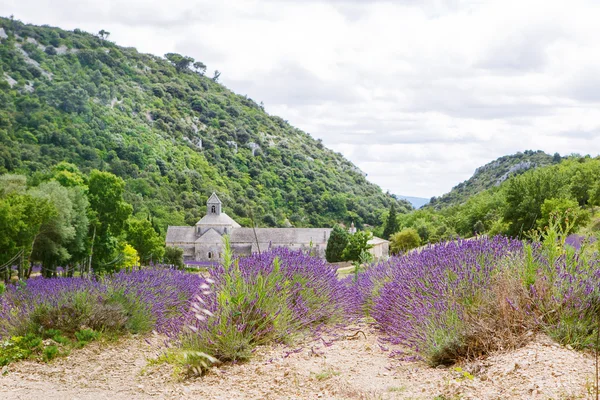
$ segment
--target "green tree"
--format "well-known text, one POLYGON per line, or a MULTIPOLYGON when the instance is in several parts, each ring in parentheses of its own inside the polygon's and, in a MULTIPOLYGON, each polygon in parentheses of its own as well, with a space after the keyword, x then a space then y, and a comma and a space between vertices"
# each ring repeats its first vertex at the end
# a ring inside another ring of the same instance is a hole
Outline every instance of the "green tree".
POLYGON ((560 154, 557 152, 555 153, 554 153, 552 161, 557 164, 561 162, 562 158, 560 154))
POLYGON ((590 218, 590 213, 580 208, 578 203, 576 200, 563 198, 556 199, 546 199, 542 205, 541 210, 541 217, 537 222, 538 228, 542 229, 549 226, 552 218, 559 218, 561 219, 560 223, 563 230, 570 226, 571 232, 588 222, 590 218))
POLYGON ((485 232, 485 227, 484 223, 480 220, 478 221, 477 221, 473 227, 473 233, 477 235, 477 234, 481 234, 485 232))
POLYGON ((34 196, 28 193, 22 194, 18 194, 13 192, 5 196, 0 196, 0 265, 11 259, 19 253, 23 254, 20 258, 21 261, 18 265, 18 274, 19 278, 23 278, 25 274, 25 262, 30 262, 32 253, 37 240, 41 233, 41 227, 58 214, 56 207, 46 198, 34 196))
POLYGON ((350 234, 343 228, 339 225, 335 225, 333 229, 328 240, 325 254, 327 262, 338 262, 343 261, 342 254, 348 243, 350 234))
POLYGON ((65 187, 82 187, 86 186, 86 180, 85 176, 81 173, 79 169, 76 165, 64 161, 59 163, 52 168, 52 179, 55 180, 65 187))
POLYGON ((393 254, 399 254, 418 247, 421 245, 421 239, 418 233, 415 229, 411 228, 406 228, 399 232, 398 232, 391 236, 390 241, 390 252, 393 254))
POLYGON ((388 216, 383 233, 383 239, 389 239, 392 234, 396 233, 399 229, 399 223, 397 217, 396 209, 394 204, 392 203, 390 207, 388 216))
POLYGON ((103 29, 98 32, 98 36, 103 40, 107 40, 110 35, 110 32, 106 31, 103 29))
POLYGON ((571 195, 578 202, 579 206, 586 206, 590 201, 590 190, 600 179, 600 162, 597 160, 584 160, 584 162, 570 163, 565 166, 566 171, 570 177, 569 187, 571 195), (571 168, 569 168, 569 164, 573 164, 571 168))
POLYGON ((73 225, 74 214, 72 201, 68 190, 62 186, 57 182, 46 182, 31 191, 32 196, 42 199, 46 199, 56 209, 56 213, 42 224, 33 244, 31 259, 42 262, 42 275, 45 277, 51 277, 56 275, 56 267, 67 264, 71 256, 66 248, 67 244, 74 240, 76 236, 76 231, 73 225))
POLYGON ((140 258, 141 265, 146 265, 151 261, 155 261, 159 260, 163 257, 165 249, 164 243, 163 241, 154 229, 150 221, 146 219, 130 219, 128 223, 127 234, 128 243, 130 243, 136 250, 140 258))
POLYGON ((188 70, 189 66, 193 64, 195 60, 193 58, 185 56, 175 53, 165 53, 165 58, 171 62, 179 72, 188 70))
POLYGON ((512 236, 518 236, 527 231, 536 227, 536 222, 541 216, 541 207, 546 199, 568 197, 568 182, 564 175, 557 169, 561 165, 530 171, 522 175, 514 177, 507 181, 505 188, 506 200, 506 206, 504 214, 504 219, 509 225, 508 233, 512 236))
POLYGON ((124 269, 127 271, 131 271, 135 267, 140 265, 140 260, 137 251, 131 245, 126 243, 121 251, 123 255, 121 259, 118 264, 118 269, 124 269))
POLYGON ((184 268, 183 249, 176 247, 167 246, 165 249, 164 258, 164 262, 167 264, 176 266, 179 270, 184 268))
POLYGON ((123 200, 123 196, 125 185, 124 181, 111 173, 93 170, 90 175, 88 189, 88 197, 90 205, 91 237, 92 266, 96 271, 111 270, 118 259, 119 245, 118 238, 124 230, 127 220, 132 212, 132 206, 123 200))
POLYGON ((202 76, 205 74, 207 67, 203 62, 198 61, 193 64, 193 65, 197 73, 202 76))
POLYGON ((27 178, 22 175, 6 174, 1 176, 0 177, 0 196, 7 195, 11 193, 16 193, 20 194, 24 193, 27 187, 27 178))
POLYGON ((72 277, 76 264, 84 265, 89 253, 89 244, 88 235, 90 222, 88 217, 89 209, 89 203, 84 187, 69 187, 68 192, 72 205, 71 223, 75 231, 75 235, 73 239, 69 241, 64 245, 70 256, 67 268, 67 275, 72 277))
POLYGON ((362 254, 370 249, 373 245, 368 244, 368 241, 372 239, 372 234, 369 232, 363 231, 359 231, 351 235, 350 235, 348 243, 342 254, 342 259, 345 261, 359 261, 362 254))

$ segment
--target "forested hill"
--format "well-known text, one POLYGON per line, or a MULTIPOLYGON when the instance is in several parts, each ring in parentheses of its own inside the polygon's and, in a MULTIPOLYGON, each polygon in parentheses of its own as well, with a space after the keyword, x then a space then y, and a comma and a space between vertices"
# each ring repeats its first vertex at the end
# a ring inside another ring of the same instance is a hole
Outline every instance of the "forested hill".
POLYGON ((485 190, 499 185, 510 177, 520 174, 528 170, 561 162, 561 157, 558 153, 553 156, 549 155, 542 151, 536 151, 529 150, 501 157, 477 169, 472 177, 454 187, 450 192, 438 197, 433 197, 425 207, 430 207, 438 209, 454 205, 462 204, 472 196, 485 190))
POLYGON ((120 47, 108 40, 108 31, 93 35, 79 30, 69 31, 51 27, 27 25, 11 19, 0 18, 0 173, 18 173, 30 176, 30 182, 43 181, 49 169, 60 161, 75 163, 84 173, 94 169, 110 171, 126 181, 126 200, 134 206, 134 214, 150 215, 162 230, 168 225, 194 224, 204 212, 206 199, 213 191, 218 192, 227 212, 244 225, 249 225, 251 211, 258 225, 269 226, 330 226, 337 222, 379 225, 382 213, 395 201, 402 212, 412 208, 407 202, 398 201, 367 180, 362 172, 340 154, 327 149, 317 140, 278 117, 268 115, 261 106, 248 97, 234 94, 218 82, 218 73, 205 76, 206 67, 203 63, 178 54, 169 54, 164 58, 140 53, 133 48, 120 47))

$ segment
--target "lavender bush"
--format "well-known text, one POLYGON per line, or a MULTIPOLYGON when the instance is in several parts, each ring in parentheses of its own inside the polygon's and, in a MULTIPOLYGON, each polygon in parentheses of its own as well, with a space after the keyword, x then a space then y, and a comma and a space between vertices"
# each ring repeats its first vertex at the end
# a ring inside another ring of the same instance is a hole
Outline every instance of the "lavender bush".
POLYGON ((373 317, 391 341, 410 346, 432 365, 453 363, 461 358, 482 355, 499 348, 522 345, 532 331, 541 330, 563 343, 582 348, 591 346, 597 327, 600 308, 600 270, 596 254, 585 247, 589 242, 580 237, 566 236, 557 224, 553 224, 531 241, 523 242, 501 237, 454 241, 427 247, 421 251, 394 258, 369 268, 354 280, 347 279, 346 283, 353 288, 355 309, 373 317))
POLYGON ((188 312, 190 300, 204 282, 201 277, 174 270, 156 268, 127 273, 123 272, 102 279, 72 278, 58 278, 52 279, 36 278, 7 287, 6 291, 0 298, 0 338, 30 333, 41 334, 46 330, 59 330, 71 336, 80 329, 92 328, 101 331, 114 331, 147 332, 154 329, 164 333, 173 333, 179 331, 188 312))
MULTIPOLYGON (((375 266, 360 275, 354 284, 357 300, 355 304, 362 306, 364 312, 372 316, 389 336, 392 341, 408 345, 420 352, 433 364, 452 362, 458 354, 475 350, 464 347, 468 344, 467 338, 483 332, 474 332, 467 322, 474 315, 480 314, 490 306, 490 300, 494 293, 489 289, 502 277, 497 273, 504 267, 522 259, 523 247, 521 242, 499 237, 492 239, 460 240, 427 247, 418 252, 410 253, 375 266)), ((511 299, 507 297, 506 301, 510 304, 511 299)))
MULTIPOLYGON (((188 331, 182 335, 181 346, 191 354, 200 354, 199 361, 204 364, 207 353, 222 361, 247 360, 255 346, 271 342, 287 342, 299 333, 328 322, 342 319, 345 313, 346 286, 337 279, 335 268, 303 252, 278 249, 259 255, 233 260, 230 249, 226 246, 224 264, 210 269, 211 278, 210 285, 204 285, 202 294, 197 296, 192 308, 188 331)), ((194 369, 199 366, 187 359, 194 369)))

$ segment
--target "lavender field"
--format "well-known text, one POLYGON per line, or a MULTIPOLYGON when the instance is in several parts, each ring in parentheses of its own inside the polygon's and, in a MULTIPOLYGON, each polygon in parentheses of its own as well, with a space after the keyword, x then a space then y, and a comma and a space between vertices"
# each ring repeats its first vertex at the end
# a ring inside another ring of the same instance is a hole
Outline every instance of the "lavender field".
POLYGON ((154 331, 167 337, 169 350, 164 355, 164 361, 180 364, 187 374, 201 374, 214 363, 250 360, 256 346, 272 343, 292 344, 303 336, 339 324, 348 324, 358 320, 369 321, 379 329, 384 342, 405 346, 411 359, 421 359, 434 366, 486 355, 496 350, 524 346, 534 333, 543 332, 559 342, 581 350, 595 347, 600 289, 600 272, 594 244, 580 237, 564 237, 558 232, 548 231, 534 241, 519 241, 502 237, 452 241, 428 247, 369 266, 354 276, 338 279, 334 266, 304 253, 280 249, 235 260, 228 252, 222 265, 210 267, 205 276, 159 267, 90 278, 36 278, 3 287, 0 297, 0 362, 4 364, 24 358, 51 359, 67 349, 80 346, 101 336, 113 337, 133 333, 145 334, 154 331))

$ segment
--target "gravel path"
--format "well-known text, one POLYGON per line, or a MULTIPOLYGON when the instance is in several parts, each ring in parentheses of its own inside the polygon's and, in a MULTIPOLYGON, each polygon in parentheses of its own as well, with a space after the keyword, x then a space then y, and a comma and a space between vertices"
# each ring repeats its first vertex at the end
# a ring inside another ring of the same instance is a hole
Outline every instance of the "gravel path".
POLYGON ((432 369, 422 363, 390 357, 391 353, 403 349, 379 342, 377 331, 365 323, 332 331, 318 339, 306 340, 293 348, 282 346, 270 346, 257 349, 254 359, 246 364, 221 366, 202 378, 178 381, 169 365, 148 365, 148 359, 157 357, 160 338, 152 338, 150 344, 142 337, 133 337, 114 343, 94 343, 47 364, 27 361, 11 365, 0 378, 0 400, 21 399, 25 400, 150 399, 430 399, 437 397, 446 399, 594 399, 594 358, 557 345, 543 336, 537 337, 527 346, 516 351, 493 355, 487 359, 447 369, 432 369), (350 337, 359 330, 363 332, 350 337))

